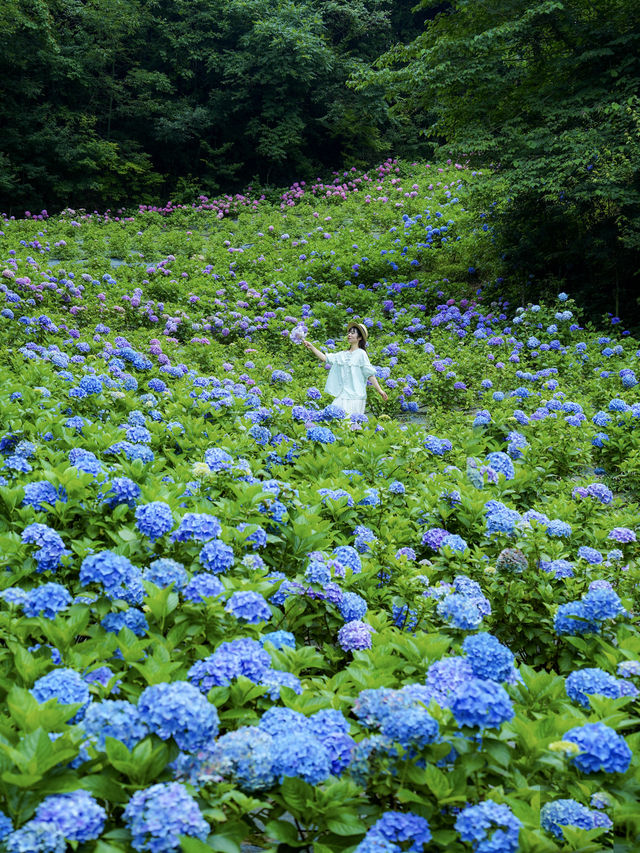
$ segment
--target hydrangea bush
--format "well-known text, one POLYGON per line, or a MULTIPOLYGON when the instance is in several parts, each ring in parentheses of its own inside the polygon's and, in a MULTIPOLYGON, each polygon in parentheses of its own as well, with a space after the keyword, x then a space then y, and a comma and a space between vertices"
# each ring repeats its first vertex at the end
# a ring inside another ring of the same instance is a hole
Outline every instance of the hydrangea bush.
POLYGON ((580 307, 565 293, 540 305, 509 306, 491 294, 502 269, 483 199, 483 175, 459 163, 411 165, 390 160, 364 174, 355 170, 241 210, 224 201, 100 214, 69 209, 56 216, 3 217, 0 223, 0 412, 0 627, 2 631, 0 842, 16 853, 65 850, 69 844, 100 853, 264 849, 335 851, 616 851, 633 853, 640 845, 637 811, 640 742, 639 525, 640 409, 636 389, 640 343, 615 317, 600 331, 582 325, 580 307), (308 339, 327 354, 343 349, 348 322, 365 324, 371 362, 389 401, 370 395, 365 415, 348 416, 323 394, 325 367, 298 344, 308 339))

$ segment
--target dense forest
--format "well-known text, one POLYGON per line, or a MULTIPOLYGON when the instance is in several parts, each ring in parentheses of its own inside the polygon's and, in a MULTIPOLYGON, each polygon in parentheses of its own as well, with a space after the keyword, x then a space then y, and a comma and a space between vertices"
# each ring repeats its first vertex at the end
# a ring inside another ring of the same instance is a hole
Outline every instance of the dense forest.
POLYGON ((0 211, 21 216, 25 209, 57 211, 66 206, 103 209, 168 199, 189 203, 199 195, 246 190, 259 195, 296 180, 312 180, 344 165, 366 168, 389 154, 416 160, 446 154, 493 173, 495 185, 485 202, 508 273, 501 293, 520 301, 526 293, 554 292, 559 285, 585 297, 595 313, 635 312, 640 234, 640 12, 636 0, 459 0, 413 4, 411 0, 72 0, 7 0, 0 8, 3 45, 0 57, 0 211))

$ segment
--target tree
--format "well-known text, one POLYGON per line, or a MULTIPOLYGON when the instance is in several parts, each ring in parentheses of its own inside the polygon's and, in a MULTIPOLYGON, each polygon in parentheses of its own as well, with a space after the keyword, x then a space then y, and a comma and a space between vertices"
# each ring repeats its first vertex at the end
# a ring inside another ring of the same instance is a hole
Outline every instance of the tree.
MULTIPOLYGON (((632 293, 640 248, 640 6, 633 0, 455 0, 426 24, 425 31, 407 45, 398 45, 378 60, 376 69, 362 73, 355 81, 356 89, 383 85, 392 111, 421 123, 423 133, 442 147, 479 165, 491 165, 496 178, 511 200, 495 213, 498 237, 523 280, 568 280, 578 291, 586 274, 586 289, 593 295, 602 290, 613 293, 607 304, 615 307, 615 281, 618 288, 617 302, 632 293), (515 246, 527 229, 542 240, 544 250, 526 240, 515 246), (555 236, 546 228, 550 219, 556 224, 555 236)), ((423 0, 423 10, 436 5, 423 0)))

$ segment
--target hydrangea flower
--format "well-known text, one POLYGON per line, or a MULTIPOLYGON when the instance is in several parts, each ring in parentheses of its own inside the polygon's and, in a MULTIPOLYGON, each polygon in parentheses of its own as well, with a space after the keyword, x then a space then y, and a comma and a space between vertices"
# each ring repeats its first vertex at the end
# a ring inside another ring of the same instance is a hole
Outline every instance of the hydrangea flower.
POLYGON ((203 567, 208 571, 214 574, 224 573, 234 565, 234 553, 232 548, 221 540, 215 539, 206 542, 199 554, 199 560, 203 567))
POLYGON ((373 628, 369 625, 359 620, 353 620, 348 622, 342 627, 338 633, 338 641, 342 649, 346 651, 365 650, 371 648, 372 644, 371 634, 373 633, 373 628))
POLYGON ((176 542, 185 542, 191 540, 202 542, 219 537, 222 531, 221 524, 216 516, 206 513, 194 513, 190 512, 185 514, 181 520, 178 528, 171 535, 171 541, 176 542))
POLYGON ((356 593, 347 591, 343 595, 341 602, 338 606, 341 615, 346 622, 357 620, 362 620, 367 611, 367 602, 361 596, 356 593))
POLYGON ((285 777, 296 777, 302 779, 311 785, 317 785, 329 777, 331 768, 327 751, 316 737, 309 732, 293 730, 273 737, 273 771, 277 779, 282 782, 285 777))
POLYGON ((364 839, 355 849, 354 853, 368 853, 407 850, 413 853, 421 853, 432 837, 428 822, 425 818, 409 812, 388 811, 384 813, 368 831, 364 839))
POLYGON ((462 630, 475 630, 481 624, 483 616, 476 603, 473 599, 465 595, 457 593, 453 593, 448 595, 439 602, 437 609, 438 614, 448 621, 455 627, 462 630))
POLYGON ((110 482, 110 488, 105 494, 104 501, 108 506, 113 507, 121 504, 125 504, 131 508, 135 507, 142 491, 136 482, 126 477, 115 477, 110 482))
POLYGON ((545 804, 542 808, 540 815, 542 828, 551 833, 559 839, 563 838, 562 826, 571 826, 587 830, 599 827, 611 827, 612 823, 606 814, 595 812, 573 799, 559 799, 545 804))
POLYGON ((144 596, 140 570, 125 557, 110 551, 103 551, 88 555, 82 562, 79 575, 80 584, 85 586, 91 583, 97 583, 103 586, 106 595, 113 599, 121 599, 135 605, 141 604, 144 596))
POLYGON ((434 455, 441 456, 452 450, 452 442, 448 439, 441 439, 432 435, 428 435, 424 442, 424 448, 434 455))
POLYGON ((70 793, 48 796, 37 806, 34 821, 55 825, 60 831, 66 840, 82 843, 99 838, 103 830, 107 815, 105 810, 87 790, 78 789, 70 793))
POLYGON ((521 826, 521 821, 515 817, 507 805, 495 803, 489 799, 476 805, 466 807, 456 818, 455 827, 463 841, 472 843, 474 853, 514 853, 518 850, 519 834, 521 826))
POLYGON ((513 718, 514 712, 510 698, 502 686, 493 681, 488 681, 476 678, 471 678, 458 685, 449 698, 448 702, 458 725, 463 726, 486 728, 499 728, 504 722, 513 718))
POLYGON ((90 702, 90 693, 87 685, 78 672, 69 668, 56 669, 37 679, 30 691, 34 697, 40 704, 52 699, 57 699, 60 704, 82 704, 81 708, 69 722, 74 723, 81 720, 90 702))
POLYGON ((93 745, 98 749, 104 751, 106 737, 111 737, 121 741, 130 750, 149 733, 147 726, 141 719, 137 707, 128 701, 120 700, 104 700, 100 702, 94 702, 89 705, 82 721, 82 726, 93 745))
POLYGON ((331 444, 336 442, 336 437, 330 429, 326 427, 315 426, 307 429, 306 435, 308 440, 317 442, 321 444, 331 444))
POLYGON ((208 573, 195 574, 184 589, 183 594, 185 599, 194 603, 203 603, 206 598, 216 597, 224 591, 224 587, 217 577, 208 573))
POLYGON ((573 728, 564 735, 563 740, 576 744, 580 750, 579 754, 574 757, 571 762, 582 771, 587 774, 597 772, 601 770, 608 773, 625 773, 631 761, 632 753, 624 738, 618 735, 616 731, 603 723, 597 722, 573 728))
POLYGON ((67 501, 66 490, 62 487, 56 488, 53 484, 48 481, 38 481, 25 484, 22 506, 31 506, 37 511, 41 511, 46 512, 59 500, 63 502, 67 501))
POLYGON ((72 603, 72 596, 64 586, 52 582, 33 588, 27 592, 22 606, 25 615, 29 617, 41 616, 52 620, 56 618, 57 614, 66 609, 72 603))
POLYGON ((515 477, 515 469, 512 461, 508 454, 500 451, 496 451, 488 454, 484 462, 498 474, 503 474, 508 481, 515 477))
POLYGON ((160 538, 171 530, 174 522, 171 509, 168 504, 160 501, 156 501, 138 506, 135 513, 137 528, 142 534, 147 536, 153 542, 160 538))
POLYGON ((257 592, 249 590, 241 590, 233 593, 226 604, 225 610, 233 615, 238 619, 246 622, 250 624, 255 624, 264 621, 270 621, 272 614, 270 608, 263 596, 257 592))
POLYGON ((129 801, 124 811, 124 821, 132 836, 132 845, 136 851, 150 851, 150 853, 169 853, 180 850, 180 836, 185 835, 205 841, 211 829, 203 817, 196 802, 183 785, 177 782, 157 784, 143 790, 136 791, 129 801))
POLYGON ((229 684, 232 680, 241 676, 248 678, 256 683, 261 683, 263 677, 271 668, 271 657, 262 647, 258 641, 247 638, 240 638, 227 642, 221 643, 212 655, 193 664, 187 675, 190 682, 198 687, 203 693, 207 693, 214 686, 224 686, 229 684))
POLYGON ((148 567, 143 570, 142 575, 142 579, 160 588, 165 588, 173 583, 175 591, 183 590, 188 581, 188 575, 183 565, 177 561, 170 558, 160 558, 151 562, 148 567))
POLYGON ((619 698, 621 694, 620 684, 616 678, 600 668, 587 668, 574 671, 566 678, 565 687, 568 696, 572 701, 576 701, 584 707, 589 708, 589 695, 598 695, 613 698, 619 698))
POLYGON ((197 688, 187 682, 179 681, 170 683, 161 683, 147 687, 142 693, 138 701, 138 711, 140 720, 154 733, 163 740, 173 737, 179 748, 188 753, 205 747, 218 734, 219 722, 216 709, 197 688))
POLYGON ((463 649, 471 666, 474 676, 481 679, 502 682, 511 680, 514 672, 514 654, 495 637, 487 632, 466 636, 463 642, 463 649))
POLYGON ((39 550, 35 552, 33 556, 38 565, 37 572, 52 571, 59 567, 63 556, 71 552, 65 547, 62 539, 58 533, 46 525, 34 522, 23 530, 21 538, 24 543, 31 543, 39 546, 39 550))
POLYGON ((6 840, 6 853, 64 853, 67 848, 67 844, 63 834, 59 827, 52 823, 43 823, 36 820, 30 820, 19 829, 11 833, 6 840))
POLYGON ((144 637, 147 633, 149 628, 144 612, 130 606, 127 610, 109 613, 101 621, 102 626, 107 632, 117 634, 124 628, 131 630, 137 637, 144 637))

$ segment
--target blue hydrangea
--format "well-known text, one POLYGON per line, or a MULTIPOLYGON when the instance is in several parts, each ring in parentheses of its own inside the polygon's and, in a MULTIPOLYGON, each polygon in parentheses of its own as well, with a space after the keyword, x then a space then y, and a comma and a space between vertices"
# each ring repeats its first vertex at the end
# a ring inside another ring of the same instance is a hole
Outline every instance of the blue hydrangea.
POLYGON ((371 635, 374 629, 367 624, 359 620, 353 620, 348 622, 342 627, 338 633, 338 641, 341 647, 345 651, 363 650, 371 648, 372 644, 371 635))
POLYGON ((80 704, 83 705, 70 722, 74 723, 81 720, 90 702, 90 693, 86 683, 78 672, 69 668, 58 668, 37 679, 30 691, 40 704, 52 699, 56 698, 61 705, 80 704))
POLYGON ((424 448, 434 455, 441 456, 452 450, 452 442, 448 439, 441 439, 433 435, 428 435, 424 442, 424 448))
POLYGON ((263 677, 271 668, 271 657, 262 647, 258 641, 247 638, 241 638, 221 643, 212 655, 193 664, 187 675, 190 682, 198 687, 203 693, 207 693, 213 686, 227 686, 232 680, 242 676, 247 678, 259 684, 263 677))
POLYGON ((604 560, 603 555, 596 549, 586 546, 581 546, 578 550, 578 557, 583 560, 592 565, 596 565, 601 564, 604 560))
POLYGON ((457 593, 453 593, 448 595, 439 602, 437 609, 438 614, 447 620, 455 627, 462 630, 475 630, 481 624, 483 616, 473 598, 457 593))
POLYGON ((110 482, 110 488, 105 494, 104 501, 108 506, 113 507, 124 504, 131 508, 135 507, 142 491, 136 482, 126 477, 115 477, 110 482))
POLYGON ((173 526, 173 517, 171 509, 168 504, 160 501, 156 501, 138 506, 135 513, 136 522, 138 530, 144 535, 148 536, 151 541, 155 541, 170 531, 173 526))
POLYGON ((498 474, 503 474, 507 480, 512 480, 515 476, 515 469, 512 461, 508 454, 500 451, 496 451, 488 454, 484 462, 498 474))
POLYGON ((463 726, 486 728, 498 728, 505 722, 513 718, 514 712, 510 698, 502 686, 493 681, 471 678, 458 685, 449 698, 449 704, 458 725, 463 726))
POLYGON ((362 620, 367 611, 367 602, 360 596, 356 593, 347 591, 343 595, 342 599, 339 605, 339 609, 342 617, 347 622, 354 620, 362 620))
POLYGON ((26 616, 31 617, 42 616, 48 619, 55 619, 57 615, 68 607, 72 601, 72 596, 64 586, 52 582, 31 589, 26 595, 23 605, 23 610, 26 616))
POLYGON ((149 628, 144 612, 130 606, 127 610, 109 613, 102 619, 101 624, 106 632, 117 634, 124 628, 131 630, 137 637, 144 637, 147 633, 149 628))
POLYGON ((615 619, 616 617, 625 613, 624 608, 618 595, 611 588, 590 588, 588 592, 582 597, 582 602, 586 618, 596 621, 603 621, 607 619, 615 619))
POLYGON ((564 537, 570 537, 572 533, 572 529, 569 524, 559 519, 552 519, 548 524, 546 528, 546 532, 548 536, 557 538, 564 537))
POLYGON ((196 801, 188 792, 185 786, 177 782, 155 784, 149 788, 135 792, 129 801, 124 811, 124 822, 132 836, 131 844, 135 850, 153 853, 170 853, 181 849, 180 836, 186 835, 205 841, 210 831, 208 823, 204 820, 196 801))
POLYGON ((275 776, 281 783, 285 777, 296 777, 302 779, 311 785, 318 785, 329 777, 331 768, 328 753, 317 738, 308 732, 293 730, 274 736, 272 745, 273 763, 272 768, 275 776))
POLYGON ((264 598, 260 593, 249 590, 241 590, 233 593, 227 602, 225 610, 237 618, 250 624, 257 624, 257 623, 270 620, 272 615, 268 604, 264 598))
POLYGON ((63 502, 67 501, 66 490, 62 487, 56 488, 53 484, 48 481, 38 481, 25 484, 24 491, 23 506, 31 506, 37 511, 47 511, 59 500, 63 502))
POLYGON ((370 545, 378 540, 377 538, 371 529, 363 525, 358 525, 354 531, 355 540, 354 545, 356 549, 359 553, 367 553, 371 550, 370 545))
POLYGON ((143 444, 138 444, 126 440, 119 441, 110 446, 105 452, 106 454, 115 455, 122 453, 130 461, 139 460, 146 464, 153 462, 155 457, 153 452, 150 448, 143 444))
POLYGON ((389 485, 388 490, 391 494, 403 495, 407 491, 403 483, 397 480, 395 480, 389 485))
POLYGON ((619 698, 621 694, 620 684, 616 678, 600 668, 587 668, 574 671, 566 678, 565 688, 568 696, 572 701, 576 701, 584 707, 589 708, 589 695, 598 695, 613 698, 619 698))
POLYGON ((556 579, 569 578, 574 576, 574 571, 572 563, 563 559, 558 559, 549 561, 540 560, 540 568, 546 572, 553 575, 556 579))
POLYGON ((97 839, 103 831, 107 815, 105 810, 87 790, 78 789, 73 792, 46 797, 38 806, 35 813, 35 822, 52 824, 57 827, 68 841, 82 843, 97 839))
POLYGON ((171 541, 176 542, 183 542, 191 540, 202 542, 212 539, 218 538, 222 532, 222 528, 218 518, 213 515, 205 513, 186 513, 183 517, 178 528, 171 535, 171 541))
POLYGON ((194 603, 203 603, 205 599, 218 596, 224 591, 224 587, 217 577, 208 573, 195 574, 184 589, 183 594, 185 599, 194 603))
POLYGON ((130 750, 148 734, 147 725, 141 720, 137 707, 128 701, 120 700, 104 700, 100 702, 94 702, 89 705, 82 721, 82 726, 92 744, 99 750, 105 751, 105 739, 109 737, 117 739, 126 745, 130 750))
POLYGON ((30 820, 19 829, 11 833, 6 840, 6 847, 7 853, 64 853, 67 848, 67 844, 62 832, 55 824, 47 823, 42 823, 36 820, 30 820))
POLYGON ((421 748, 435 741, 439 735, 439 727, 437 721, 430 716, 421 706, 415 705, 407 708, 400 708, 387 715, 383 721, 380 730, 382 735, 392 741, 399 743, 405 748, 412 747, 421 748))
POLYGON ((558 635, 574 635, 594 633, 598 633, 600 629, 599 624, 589 617, 582 601, 574 601, 559 606, 556 614, 554 618, 554 629, 558 635))
POLYGON ((356 549, 351 546, 343 545, 335 548, 331 555, 343 566, 351 569, 354 575, 362 572, 362 564, 360 556, 356 549))
POLYGON ((103 470, 102 464, 93 453, 81 448, 72 448, 69 452, 68 456, 70 465, 77 468, 79 470, 97 477, 103 470))
POLYGON ((91 583, 97 583, 103 586, 106 595, 113 599, 121 599, 135 605, 141 604, 144 597, 144 589, 142 585, 140 570, 125 557, 110 551, 102 551, 85 557, 81 565, 79 577, 81 585, 85 586, 91 583))
POLYGON ((282 630, 276 630, 278 631, 269 632, 261 635, 259 641, 262 646, 267 642, 271 643, 275 648, 281 650, 285 648, 296 649, 296 643, 295 636, 290 632, 282 630))
POLYGON ((456 534, 449 534, 443 538, 440 546, 440 550, 447 548, 459 553, 463 553, 468 547, 466 541, 460 536, 456 534))
POLYGON ((143 570, 142 575, 143 580, 151 583, 160 588, 165 588, 173 583, 175 591, 180 591, 184 589, 188 581, 188 575, 183 565, 177 561, 167 557, 154 560, 148 567, 143 570))
POLYGON ((502 682, 511 680, 513 676, 515 655, 495 637, 487 632, 466 636, 463 643, 463 649, 471 666, 474 676, 481 679, 502 682))
POLYGON ((435 662, 429 666, 426 679, 426 688, 429 699, 433 698, 441 707, 447 707, 452 694, 460 685, 474 677, 469 658, 458 656, 452 656, 435 662))
POLYGON ((519 834, 521 826, 521 821, 515 817, 507 805, 495 803, 489 799, 473 806, 467 806, 458 816, 455 823, 455 827, 463 841, 472 843, 474 853, 514 853, 518 850, 519 834))
POLYGON ((163 740, 173 737, 179 748, 188 753, 207 746, 218 733, 219 721, 216 709, 197 688, 187 682, 179 681, 170 683, 161 683, 147 687, 140 696, 138 703, 139 718, 150 730, 163 740))
POLYGON ((230 471, 233 463, 233 457, 227 452, 219 448, 210 448, 205 453, 205 462, 213 472, 230 471))
POLYGON ((557 838, 562 839, 563 835, 562 826, 570 826, 587 830, 600 826, 609 828, 612 824, 607 815, 593 811, 573 799, 560 799, 545 804, 541 809, 540 818, 542 828, 551 833, 557 838))
POLYGON ((200 551, 199 558, 201 565, 208 571, 214 574, 224 573, 234 565, 234 553, 232 548, 221 540, 215 539, 207 542, 200 551))
POLYGON ((616 731, 603 723, 597 722, 573 728, 564 735, 563 740, 576 744, 580 749, 580 753, 571 760, 576 767, 587 774, 602 771, 609 773, 625 773, 631 763, 632 753, 624 738, 618 735, 616 731))
POLYGON ((386 853, 392 851, 408 850, 414 853, 421 853, 432 837, 428 822, 425 818, 409 812, 388 811, 384 813, 368 831, 364 839, 355 849, 354 853, 386 853))
POLYGON ((13 825, 11 820, 4 813, 0 811, 0 842, 4 840, 13 830, 13 825))
POLYGON ((326 427, 315 426, 307 429, 307 440, 317 442, 321 444, 331 444, 336 442, 336 437, 330 429, 326 427))
POLYGON ((56 531, 43 524, 33 523, 23 530, 21 538, 24 543, 38 545, 39 549, 32 555, 38 564, 37 572, 54 571, 60 566, 62 557, 70 553, 65 547, 62 539, 56 531))
POLYGON ((255 726, 245 726, 235 731, 229 732, 218 739, 204 765, 204 778, 218 775, 235 783, 245 791, 253 792, 267 789, 273 786, 275 779, 273 764, 273 736, 255 726))
POLYGON ((306 582, 323 586, 331 582, 331 573, 326 563, 321 560, 311 558, 305 570, 304 577, 306 582))
POLYGON ((254 550, 266 547, 267 543, 267 533, 260 525, 250 525, 245 523, 240 523, 236 528, 241 532, 249 528, 253 528, 244 541, 246 545, 251 544, 254 550))

